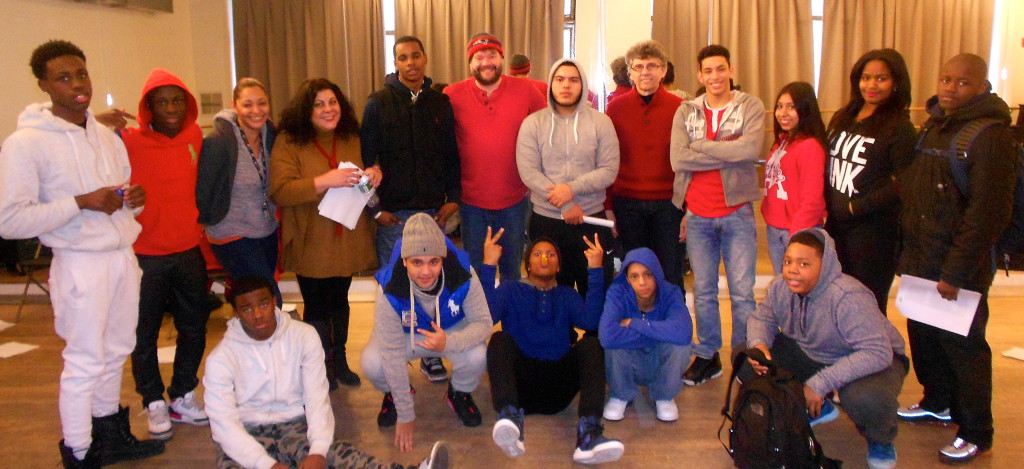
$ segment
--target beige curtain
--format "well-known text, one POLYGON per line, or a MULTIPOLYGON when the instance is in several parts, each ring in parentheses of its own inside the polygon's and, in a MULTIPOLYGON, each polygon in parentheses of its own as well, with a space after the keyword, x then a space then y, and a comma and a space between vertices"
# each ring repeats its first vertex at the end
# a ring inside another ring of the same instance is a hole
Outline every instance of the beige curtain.
POLYGON ((452 83, 463 80, 469 76, 468 63, 465 53, 470 36, 480 32, 490 32, 503 42, 506 60, 506 73, 512 55, 521 53, 531 58, 535 77, 544 76, 552 63, 562 55, 563 0, 396 0, 396 37, 407 35, 417 36, 423 41, 429 58, 428 75, 436 82, 452 83))
POLYGON ((708 44, 708 32, 710 28, 710 43, 722 44, 730 50, 735 71, 734 81, 742 86, 742 90, 762 99, 768 108, 773 105, 775 93, 786 83, 799 80, 813 83, 813 42, 810 0, 655 0, 652 37, 664 45, 676 66, 677 86, 692 93, 698 87, 695 58, 698 51, 708 44))
MULTIPOLYGON (((652 38, 664 46, 675 68, 675 86, 693 95, 700 86, 696 74, 697 68, 695 59, 698 51, 709 44, 709 20, 710 2, 706 0, 681 0, 665 1, 655 0, 652 29, 652 38)), ((616 55, 622 55, 627 51, 623 50, 616 55)))
POLYGON ((338 84, 354 107, 359 119, 368 94, 383 85, 384 69, 383 21, 380 2, 355 0, 233 0, 236 69, 239 78, 250 76, 261 80, 268 87, 275 116, 285 107, 302 81, 310 78, 325 77, 338 84))
POLYGON ((894 48, 899 51, 908 65, 912 88, 912 120, 919 125, 926 119, 923 108, 927 99, 935 94, 937 76, 944 61, 961 52, 971 52, 988 59, 990 49, 995 0, 825 0, 823 43, 819 91, 819 101, 825 121, 829 120, 836 110, 848 101, 850 93, 849 77, 850 69, 859 57, 869 50, 881 48, 894 48))

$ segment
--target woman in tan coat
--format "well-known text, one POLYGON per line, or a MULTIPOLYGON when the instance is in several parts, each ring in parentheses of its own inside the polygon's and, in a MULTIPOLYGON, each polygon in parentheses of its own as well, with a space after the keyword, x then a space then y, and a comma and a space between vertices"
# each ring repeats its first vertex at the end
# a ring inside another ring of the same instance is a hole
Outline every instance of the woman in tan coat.
MULTIPOLYGON (((304 82, 282 115, 278 128, 279 138, 272 152, 270 168, 270 196, 283 212, 281 224, 284 270, 295 272, 305 305, 303 319, 318 331, 325 352, 328 380, 334 390, 337 385, 335 380, 347 385, 358 385, 361 379, 348 368, 345 347, 348 335, 349 315, 348 293, 353 274, 376 267, 372 222, 366 214, 361 215, 354 231, 318 214, 318 204, 327 190, 336 187, 351 187, 359 181, 360 169, 338 169, 338 164, 347 161, 361 167, 359 128, 352 107, 337 85, 325 79, 313 79, 304 82)), ((380 183, 380 171, 371 169, 366 172, 375 186, 380 183)))

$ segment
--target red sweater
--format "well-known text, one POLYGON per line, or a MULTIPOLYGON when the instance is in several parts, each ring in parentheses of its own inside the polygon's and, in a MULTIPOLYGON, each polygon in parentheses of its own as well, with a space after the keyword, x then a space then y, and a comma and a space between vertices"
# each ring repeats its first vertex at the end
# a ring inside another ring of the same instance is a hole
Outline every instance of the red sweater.
POLYGON ((520 178, 516 161, 516 147, 519 128, 525 118, 531 113, 546 107, 546 101, 529 80, 502 75, 500 86, 489 95, 474 84, 476 79, 472 78, 447 86, 444 92, 450 99, 454 114, 457 141, 461 164, 462 202, 488 210, 495 210, 507 208, 521 201, 527 195, 527 189, 520 178))
POLYGON ((142 186, 146 191, 146 204, 137 219, 142 226, 142 231, 134 245, 135 253, 145 255, 165 255, 184 251, 198 246, 202 235, 202 228, 198 221, 198 212, 195 195, 198 157, 202 142, 202 133, 196 122, 198 111, 196 100, 181 80, 165 70, 155 69, 150 75, 144 87, 137 116, 139 127, 122 129, 121 135, 127 151, 132 170, 131 183, 142 186), (146 95, 155 88, 166 85, 175 85, 186 91, 187 109, 182 129, 173 139, 150 129, 152 114, 146 106, 146 95))
POLYGON ((769 154, 769 159, 765 167, 765 196, 763 200, 761 210, 767 224, 775 228, 789 230, 791 234, 803 229, 821 225, 827 211, 824 196, 825 166, 826 159, 823 147, 814 138, 801 138, 786 145, 782 157, 774 156, 780 144, 775 144, 769 154))
POLYGON ((613 123, 619 141, 620 163, 618 175, 610 190, 611 194, 635 199, 648 200, 672 199, 674 174, 670 164, 671 133, 674 115, 683 100, 659 87, 648 105, 634 88, 609 103, 606 113, 613 123))

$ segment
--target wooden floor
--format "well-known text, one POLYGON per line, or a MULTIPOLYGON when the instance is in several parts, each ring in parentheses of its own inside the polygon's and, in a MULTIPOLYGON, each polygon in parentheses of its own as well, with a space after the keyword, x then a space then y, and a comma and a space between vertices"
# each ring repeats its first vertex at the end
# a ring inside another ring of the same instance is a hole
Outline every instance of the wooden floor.
MULTIPOLYGON (((453 445, 458 468, 550 468, 575 467, 570 457, 575 443, 575 405, 555 416, 528 416, 525 425, 526 454, 518 459, 508 459, 491 443, 490 430, 495 418, 487 378, 473 394, 484 415, 484 425, 478 428, 463 428, 442 401, 445 385, 428 383, 418 370, 410 369, 417 392, 417 437, 414 453, 403 455, 392 448, 393 431, 378 429, 374 421, 382 396, 367 383, 355 388, 343 387, 330 395, 337 420, 336 435, 385 461, 410 464, 421 459, 434 439, 445 439, 453 445)), ((0 361, 0 467, 20 468, 53 467, 60 465, 56 446, 61 434, 56 405, 63 343, 53 332, 52 309, 46 304, 28 305, 20 323, 0 333, 0 343, 15 341, 40 345, 36 350, 0 361)), ((649 399, 630 409, 622 422, 606 423, 606 436, 623 440, 627 449, 623 458, 609 467, 636 468, 676 468, 689 465, 712 468, 732 467, 716 436, 726 380, 719 378, 697 388, 686 388, 677 398, 682 419, 669 425, 656 420, 649 399)), ((1024 425, 1019 404, 1024 394, 1024 362, 1000 356, 1009 347, 1024 345, 1024 297, 1001 297, 992 299, 992 319, 987 330, 993 352, 996 441, 993 454, 974 463, 971 467, 1014 468, 1024 466, 1024 425)), ((177 426, 164 455, 133 464, 125 463, 114 467, 193 468, 214 467, 215 454, 208 427, 177 426)), ((938 467, 936 450, 953 439, 954 428, 901 424, 897 445, 900 468, 938 467)), ((865 468, 866 445, 846 415, 815 429, 829 456, 844 460, 846 468, 865 468)), ((358 373, 359 353, 369 336, 372 319, 372 303, 358 303, 353 306, 349 361, 358 373)), ((132 407, 132 422, 136 435, 145 435, 146 421, 127 365, 121 400, 132 407)), ((215 312, 209 324, 208 351, 220 340, 231 312, 229 306, 215 312)), ((912 403, 920 398, 920 386, 911 373, 905 384, 900 402, 912 403)), ((12 320, 14 306, 0 306, 0 319, 12 320)), ((160 345, 171 345, 169 326, 165 324, 160 345)), ((905 320, 894 311, 892 320, 905 334, 905 320)), ((169 380, 171 365, 162 365, 165 381, 169 380)), ((729 309, 728 299, 723 301, 723 313, 729 309)))

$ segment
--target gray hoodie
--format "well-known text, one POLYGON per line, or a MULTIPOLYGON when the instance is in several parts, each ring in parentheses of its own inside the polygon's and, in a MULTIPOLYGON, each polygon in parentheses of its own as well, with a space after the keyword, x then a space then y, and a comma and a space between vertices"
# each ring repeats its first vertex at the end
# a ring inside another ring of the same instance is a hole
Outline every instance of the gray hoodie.
POLYGON ((516 154, 517 165, 521 179, 530 190, 535 213, 556 219, 575 205, 580 207, 586 216, 603 211, 606 189, 615 180, 619 166, 619 143, 611 120, 605 115, 591 108, 586 98, 588 84, 584 70, 573 59, 560 59, 550 68, 548 83, 548 107, 532 114, 524 120, 518 135, 516 154), (582 83, 581 97, 570 117, 561 116, 556 109, 556 103, 551 93, 551 85, 556 69, 563 64, 573 64, 579 71, 582 83), (568 184, 573 193, 573 200, 558 208, 547 201, 548 187, 558 184, 568 184))
POLYGON ((760 183, 755 164, 761 156, 765 137, 765 109, 761 100, 746 93, 733 91, 733 97, 724 110, 719 131, 714 141, 706 140, 707 123, 704 112, 707 95, 703 95, 691 101, 684 101, 676 112, 672 126, 670 160, 675 176, 672 201, 678 207, 682 207, 693 172, 716 170, 721 172, 726 203, 729 207, 761 199, 760 183))
POLYGON ((764 345, 770 348, 776 335, 780 332, 798 343, 801 349, 813 360, 828 365, 804 383, 820 395, 841 388, 853 381, 880 371, 891 365, 894 354, 906 355, 903 337, 880 311, 873 294, 853 277, 842 273, 833 240, 824 230, 813 228, 804 231, 809 231, 825 244, 819 280, 813 290, 804 297, 790 291, 782 275, 776 276, 767 287, 766 295, 747 323, 747 347, 764 345))

